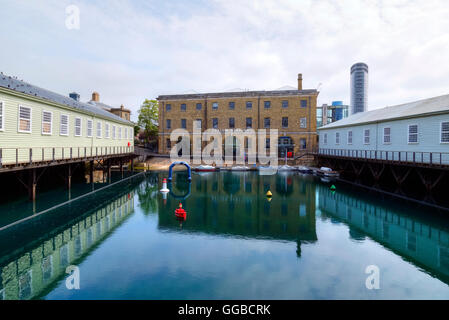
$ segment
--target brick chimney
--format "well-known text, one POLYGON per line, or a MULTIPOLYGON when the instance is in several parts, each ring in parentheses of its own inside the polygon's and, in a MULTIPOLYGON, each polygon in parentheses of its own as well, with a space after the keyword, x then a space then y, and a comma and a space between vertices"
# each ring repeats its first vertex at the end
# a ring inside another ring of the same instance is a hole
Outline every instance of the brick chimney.
POLYGON ((93 92, 92 95, 92 101, 97 102, 101 101, 99 99, 99 93, 97 92, 93 92))
POLYGON ((303 78, 302 77, 302 73, 299 73, 298 76, 298 90, 302 90, 303 86, 302 87, 302 82, 303 78))

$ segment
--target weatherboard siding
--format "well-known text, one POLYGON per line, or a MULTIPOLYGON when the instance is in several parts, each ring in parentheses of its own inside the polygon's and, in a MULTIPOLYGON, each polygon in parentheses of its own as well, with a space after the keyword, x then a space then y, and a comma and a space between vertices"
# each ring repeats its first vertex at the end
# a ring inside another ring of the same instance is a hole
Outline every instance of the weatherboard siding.
MULTIPOLYGON (((355 125, 344 127, 330 128, 326 129, 325 127, 319 129, 319 149, 363 150, 392 151, 403 151, 402 160, 404 160, 405 152, 418 152, 449 153, 449 143, 441 143, 441 123, 449 121, 449 113, 443 114, 380 122, 371 124, 355 125), (408 143, 408 126, 414 124, 418 125, 418 143, 408 143), (391 143, 384 143, 383 137, 383 133, 385 127, 391 128, 391 143), (364 130, 370 128, 370 144, 364 144, 364 130), (353 143, 349 145, 347 139, 348 131, 353 131, 353 143), (335 137, 336 132, 340 132, 340 144, 336 144, 335 137), (327 132, 327 145, 324 141, 324 136, 327 132)), ((444 163, 449 164, 449 154, 442 157, 444 163)), ((433 160, 439 162, 439 158, 433 160)), ((424 155, 424 157, 429 157, 429 155, 424 155)), ((421 160, 421 154, 418 159, 421 160)))
POLYGON ((31 98, 20 94, 10 94, 0 90, 0 100, 3 104, 4 112, 4 130, 0 132, 0 149, 2 149, 2 164, 16 163, 16 148, 18 148, 18 162, 29 162, 29 149, 32 148, 32 161, 42 161, 42 150, 44 150, 44 160, 51 160, 53 156, 53 148, 55 148, 55 159, 61 159, 64 148, 64 158, 70 158, 70 148, 72 148, 72 157, 78 157, 78 148, 80 148, 80 156, 84 156, 84 148, 86 148, 86 156, 95 155, 98 146, 98 154, 106 152, 105 147, 107 147, 108 154, 120 152, 120 146, 124 151, 129 142, 133 147, 133 126, 94 115, 80 112, 74 109, 53 103, 31 98), (19 105, 31 108, 31 133, 19 132, 19 105), (52 113, 52 135, 42 134, 42 114, 44 110, 52 113), (122 130, 122 139, 112 139, 112 125, 125 128, 132 133, 126 140, 122 130), (68 136, 60 135, 60 115, 68 115, 68 136), (81 136, 75 136, 75 117, 82 118, 81 136), (102 138, 96 138, 96 121, 102 121, 102 138), (87 137, 87 119, 93 120, 92 138, 87 137), (105 138, 105 123, 109 123, 109 138, 105 138))

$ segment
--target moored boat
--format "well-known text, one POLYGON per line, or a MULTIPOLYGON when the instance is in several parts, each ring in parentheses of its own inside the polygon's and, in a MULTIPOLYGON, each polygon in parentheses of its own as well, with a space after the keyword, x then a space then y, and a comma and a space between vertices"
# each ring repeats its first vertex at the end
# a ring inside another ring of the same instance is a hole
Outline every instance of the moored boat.
POLYGON ((209 172, 216 171, 216 168, 212 166, 208 165, 201 165, 195 168, 193 168, 194 171, 201 172, 209 172))
POLYGON ((302 173, 309 174, 313 173, 313 170, 311 168, 304 166, 299 166, 298 165, 297 170, 302 173))
POLYGON ((322 167, 318 169, 315 169, 315 173, 321 176, 329 177, 333 177, 334 178, 339 177, 339 173, 336 171, 331 169, 331 168, 326 167, 322 167))

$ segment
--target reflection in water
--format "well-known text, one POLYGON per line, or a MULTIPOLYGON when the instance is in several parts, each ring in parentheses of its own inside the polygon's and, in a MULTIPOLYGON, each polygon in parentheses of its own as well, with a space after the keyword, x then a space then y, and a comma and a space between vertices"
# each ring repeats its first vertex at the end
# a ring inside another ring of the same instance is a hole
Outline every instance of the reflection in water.
POLYGON ((398 209, 389 208, 343 192, 334 193, 325 186, 321 185, 318 187, 319 199, 319 208, 324 215, 345 223, 349 226, 349 235, 353 240, 362 241, 368 236, 403 257, 433 274, 445 282, 449 284, 449 240, 448 225, 446 221, 435 221, 435 217, 427 217, 426 221, 422 215, 418 216, 406 215, 398 209))
MULTIPOLYGON (((185 193, 190 189, 195 190, 188 198, 181 200, 183 207, 188 213, 187 221, 181 225, 183 232, 198 232, 248 238, 261 238, 279 240, 296 241, 298 258, 301 254, 300 243, 311 243, 317 240, 315 225, 315 185, 312 181, 304 179, 299 180, 289 175, 262 176, 246 172, 223 172, 212 175, 203 175, 193 180, 191 184, 178 182, 175 187, 180 194, 185 193), (277 192, 271 201, 264 196, 266 191, 275 188, 277 192), (223 186, 224 193, 220 191, 217 185, 223 186), (292 193, 296 195, 292 198, 287 199, 292 193)), ((180 224, 167 212, 173 212, 178 207, 180 200, 176 198, 170 197, 165 205, 164 210, 159 210, 159 229, 167 231, 179 231, 180 224)))
POLYGON ((92 250, 100 243, 134 211, 134 194, 130 193, 121 196, 75 223, 67 226, 56 234, 23 253, 19 257, 9 256, 0 257, 0 298, 11 300, 36 298, 41 296, 66 275, 66 267, 72 264, 77 264, 92 250))

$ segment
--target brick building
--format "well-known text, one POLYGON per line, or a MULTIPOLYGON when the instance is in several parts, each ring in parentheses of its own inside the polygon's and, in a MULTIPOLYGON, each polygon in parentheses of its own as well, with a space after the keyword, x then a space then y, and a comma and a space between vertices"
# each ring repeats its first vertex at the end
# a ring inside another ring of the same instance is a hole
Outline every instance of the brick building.
MULTIPOLYGON (((317 97, 319 92, 314 89, 303 90, 302 85, 302 74, 298 74, 298 89, 289 88, 285 90, 263 91, 226 92, 218 93, 162 95, 157 98, 159 105, 159 152, 165 154, 169 153, 173 144, 170 140, 170 134, 174 129, 183 128, 192 133, 195 120, 201 120, 201 131, 211 128, 216 128, 223 132, 228 128, 243 129, 251 128, 255 130, 262 129, 279 129, 279 156, 284 157, 285 152, 292 151, 297 155, 317 147, 316 117, 317 97)), ((203 142, 203 147, 207 142, 203 142)))

